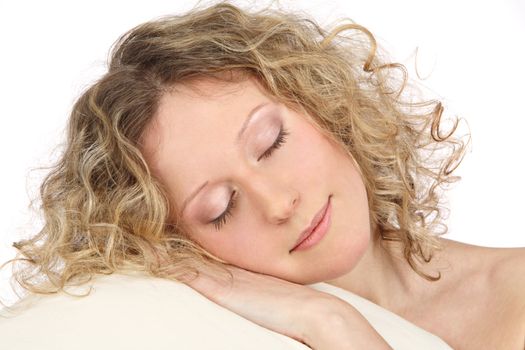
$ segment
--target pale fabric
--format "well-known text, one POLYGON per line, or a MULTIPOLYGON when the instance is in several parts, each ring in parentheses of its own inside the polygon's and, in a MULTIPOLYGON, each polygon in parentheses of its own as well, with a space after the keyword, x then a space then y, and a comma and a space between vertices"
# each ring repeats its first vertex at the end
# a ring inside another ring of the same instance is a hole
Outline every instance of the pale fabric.
MULTIPOLYGON (((302 350, 310 348, 293 339, 262 327, 212 302, 184 284, 134 273, 97 276, 90 284, 93 288, 89 297, 77 298, 63 293, 47 296, 32 296, 19 303, 14 313, 3 310, 0 319, 0 348, 23 350, 60 350, 153 349, 158 350, 211 349, 239 350, 252 349, 293 349, 302 350)), ((442 340, 408 322, 396 315, 358 296, 324 283, 318 283, 309 287, 333 294, 347 301, 360 311, 394 349, 413 350, 436 350, 451 349, 442 340)), ((78 288, 69 290, 79 292, 78 288)))
POLYGON ((326 283, 317 283, 309 286, 315 289, 332 294, 346 301, 357 309, 369 322, 374 328, 389 344, 394 349, 415 349, 444 350, 453 349, 439 337, 420 328, 394 313, 377 305, 366 299, 342 289, 326 283))

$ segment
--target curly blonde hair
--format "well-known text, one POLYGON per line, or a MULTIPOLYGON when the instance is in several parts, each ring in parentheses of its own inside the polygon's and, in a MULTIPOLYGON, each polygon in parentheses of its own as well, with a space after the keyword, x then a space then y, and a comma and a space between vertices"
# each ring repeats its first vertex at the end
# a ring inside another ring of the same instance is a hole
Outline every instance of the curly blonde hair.
POLYGON ((463 158, 466 143, 453 136, 459 121, 444 136, 439 129, 443 110, 442 104, 434 99, 415 103, 406 93, 407 77, 404 66, 394 63, 384 63, 373 35, 365 28, 345 19, 328 31, 304 15, 268 8, 255 12, 245 11, 227 2, 221 2, 177 16, 168 16, 142 24, 130 30, 115 43, 108 64, 108 71, 78 98, 70 115, 64 152, 40 186, 40 197, 45 226, 33 237, 13 244, 19 251, 17 257, 4 264, 15 263, 13 278, 29 292, 47 294, 65 290, 65 286, 84 284, 94 275, 126 270, 143 271, 153 276, 179 280, 199 262, 223 263, 188 238, 181 221, 167 222, 170 209, 166 189, 151 174, 140 150, 141 135, 155 114, 161 97, 175 84, 202 77, 231 80, 237 75, 223 73, 236 72, 257 79, 276 99, 290 107, 302 109, 315 119, 316 124, 349 152, 358 164, 367 191, 371 223, 375 235, 386 241, 401 242, 407 263, 420 275, 432 281, 440 278, 422 273, 419 263, 429 262, 435 249, 439 249, 438 235, 446 232, 437 187, 458 180, 450 174, 463 158))

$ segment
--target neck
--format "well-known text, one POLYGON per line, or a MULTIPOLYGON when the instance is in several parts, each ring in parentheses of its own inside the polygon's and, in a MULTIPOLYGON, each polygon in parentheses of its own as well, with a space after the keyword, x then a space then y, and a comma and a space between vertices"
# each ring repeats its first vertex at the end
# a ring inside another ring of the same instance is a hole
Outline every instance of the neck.
MULTIPOLYGON (((364 255, 357 266, 345 274, 335 279, 324 282, 344 289, 363 297, 387 309, 401 313, 405 310, 412 309, 414 305, 420 304, 437 292, 436 286, 443 284, 442 280, 435 282, 430 281, 417 274, 410 266, 403 255, 401 242, 385 242, 379 238, 374 238, 370 243, 364 255)), ((424 266, 419 266, 422 271, 434 277, 444 266, 440 259, 437 251, 431 262, 424 266)))

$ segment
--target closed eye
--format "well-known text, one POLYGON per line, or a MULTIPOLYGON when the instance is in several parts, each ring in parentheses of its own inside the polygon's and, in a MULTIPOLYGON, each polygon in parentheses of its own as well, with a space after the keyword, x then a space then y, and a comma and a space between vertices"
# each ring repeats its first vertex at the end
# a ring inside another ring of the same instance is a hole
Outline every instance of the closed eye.
POLYGON ((287 136, 289 136, 289 132, 285 129, 282 126, 279 133, 275 141, 270 148, 263 153, 257 160, 257 161, 261 161, 260 160, 268 157, 272 154, 274 150, 278 149, 281 145, 285 143, 286 141, 287 136))
MULTIPOLYGON (((236 191, 233 191, 226 209, 219 217, 210 222, 214 225, 216 230, 219 231, 222 227, 227 222, 228 216, 232 216, 232 209, 235 208, 236 202, 237 200, 236 191)), ((281 127, 279 134, 274 142, 257 160, 258 161, 267 157, 271 156, 274 151, 279 148, 285 143, 287 138, 289 135, 289 131, 281 127)))
POLYGON ((235 208, 236 200, 237 200, 235 196, 236 191, 233 191, 227 206, 226 210, 218 217, 211 222, 212 223, 214 224, 216 230, 219 231, 223 225, 227 222, 227 217, 232 215, 231 213, 233 208, 235 208))

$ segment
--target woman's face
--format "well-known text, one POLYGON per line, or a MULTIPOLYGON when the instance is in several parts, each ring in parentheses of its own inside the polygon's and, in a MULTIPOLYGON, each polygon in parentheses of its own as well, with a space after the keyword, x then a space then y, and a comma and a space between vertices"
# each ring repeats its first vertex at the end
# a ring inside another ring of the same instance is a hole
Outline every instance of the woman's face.
POLYGON ((369 214, 366 192, 358 171, 350 158, 342 150, 316 129, 306 116, 277 103, 252 78, 238 83, 222 83, 211 80, 201 80, 178 86, 162 97, 158 112, 144 135, 144 155, 153 173, 167 187, 170 202, 180 209, 182 220, 190 229, 190 237, 208 251, 227 262, 245 269, 274 276, 298 283, 307 284, 335 278, 352 269, 363 255, 370 240, 369 214), (330 224, 322 240, 306 249, 293 249, 302 233, 311 223, 315 215, 327 207, 331 207, 330 224))

